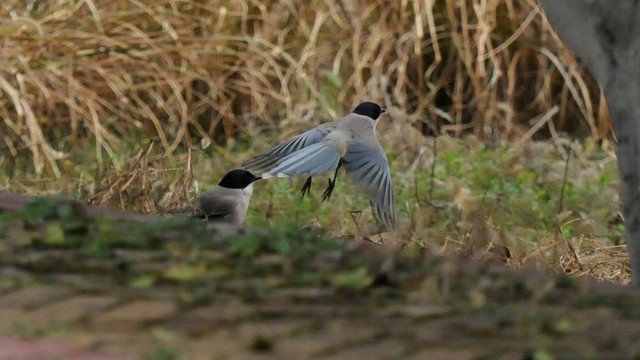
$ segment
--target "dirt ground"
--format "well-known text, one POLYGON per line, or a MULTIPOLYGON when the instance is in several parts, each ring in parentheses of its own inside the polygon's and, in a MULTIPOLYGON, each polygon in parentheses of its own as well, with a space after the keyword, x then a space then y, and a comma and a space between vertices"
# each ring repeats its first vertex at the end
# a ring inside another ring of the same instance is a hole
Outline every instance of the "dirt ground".
POLYGON ((243 231, 224 241, 214 230, 199 222, 157 217, 160 221, 130 220, 94 212, 67 202, 41 201, 29 204, 29 212, 18 211, 25 203, 0 196, 0 260, 0 356, 1 360, 70 359, 336 359, 640 359, 640 294, 627 288, 557 274, 508 269, 496 261, 480 261, 463 258, 443 258, 414 247, 390 251, 381 246, 342 239, 327 239, 316 233, 298 229, 243 231))

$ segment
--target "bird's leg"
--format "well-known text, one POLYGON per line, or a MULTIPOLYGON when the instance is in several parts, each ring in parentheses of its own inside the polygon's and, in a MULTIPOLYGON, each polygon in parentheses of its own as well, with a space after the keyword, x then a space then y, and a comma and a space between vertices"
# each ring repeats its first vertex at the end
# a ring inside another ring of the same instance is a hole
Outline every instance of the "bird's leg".
POLYGON ((301 197, 304 198, 306 194, 309 194, 310 196, 310 192, 312 181, 312 176, 309 176, 305 182, 301 190, 301 197))
POLYGON ((324 192, 322 196, 322 200, 321 201, 323 202, 328 199, 329 199, 331 195, 335 185, 335 175, 333 182, 331 178, 328 178, 328 185, 324 192))
POLYGON ((325 190, 322 196, 322 202, 330 198, 331 195, 335 186, 336 179, 339 168, 340 169, 342 162, 342 160, 340 160, 334 174, 333 180, 332 181, 329 177, 328 182, 328 186, 325 190))

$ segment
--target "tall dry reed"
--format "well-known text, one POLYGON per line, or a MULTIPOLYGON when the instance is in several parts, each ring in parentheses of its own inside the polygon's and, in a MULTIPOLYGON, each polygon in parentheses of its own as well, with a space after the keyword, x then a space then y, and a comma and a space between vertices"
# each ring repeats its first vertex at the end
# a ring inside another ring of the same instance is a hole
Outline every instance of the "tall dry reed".
POLYGON ((138 136, 156 136, 168 154, 196 139, 202 147, 211 144, 233 145, 241 133, 257 134, 262 129, 284 125, 296 132, 300 123, 317 122, 343 113, 360 101, 370 99, 390 107, 395 121, 406 121, 425 134, 445 132, 456 135, 469 132, 486 139, 524 140, 534 136, 553 136, 562 130, 602 138, 611 132, 605 104, 596 85, 552 31, 534 0, 351 1, 313 0, 303 2, 283 0, 238 1, 170 0, 148 1, 7 0, 0 7, 0 156, 13 156, 28 150, 36 170, 59 174, 58 161, 64 156, 65 146, 88 138, 95 141, 95 157, 99 163, 116 151, 123 140, 138 136))

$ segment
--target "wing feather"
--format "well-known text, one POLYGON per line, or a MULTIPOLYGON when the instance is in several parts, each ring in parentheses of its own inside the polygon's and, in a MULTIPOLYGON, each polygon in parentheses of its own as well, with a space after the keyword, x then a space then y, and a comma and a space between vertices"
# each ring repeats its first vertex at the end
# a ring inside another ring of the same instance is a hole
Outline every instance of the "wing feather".
POLYGON ((330 131, 331 127, 322 127, 322 126, 310 130, 290 140, 276 146, 248 160, 242 164, 243 168, 252 171, 260 172, 267 171, 272 168, 283 158, 313 144, 320 142, 330 131))
POLYGON ((335 171, 338 166, 340 159, 340 153, 326 142, 321 142, 313 144, 286 156, 280 159, 273 168, 269 169, 268 173, 272 175, 284 174, 289 177, 307 173, 312 176, 319 175, 331 171, 335 171))
POLYGON ((343 165, 348 175, 358 186, 367 190, 371 204, 378 218, 386 225, 389 230, 397 231, 397 218, 395 208, 391 177, 388 161, 384 152, 381 148, 373 149, 363 144, 356 140, 350 140, 348 144, 348 148, 347 152, 343 158, 343 165))

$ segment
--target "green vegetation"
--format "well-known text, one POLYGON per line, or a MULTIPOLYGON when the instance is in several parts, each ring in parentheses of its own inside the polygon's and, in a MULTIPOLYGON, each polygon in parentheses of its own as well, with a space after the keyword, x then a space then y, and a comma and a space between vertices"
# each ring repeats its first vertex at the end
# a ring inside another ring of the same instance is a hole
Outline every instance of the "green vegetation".
POLYGON ((149 352, 148 357, 149 360, 175 360, 177 357, 176 353, 170 349, 169 349, 162 347, 158 347, 149 352))
MULTIPOLYGON (((274 253, 293 265, 315 253, 334 249, 335 244, 300 228, 323 229, 332 237, 382 242, 403 246, 412 243, 440 253, 460 253, 478 257, 508 254, 507 263, 516 267, 532 265, 590 275, 618 282, 629 280, 624 247, 620 246, 623 228, 618 215, 618 185, 615 158, 611 150, 597 147, 590 143, 571 142, 562 147, 540 142, 519 146, 507 145, 489 146, 470 137, 460 140, 441 136, 437 142, 437 157, 429 156, 433 149, 430 145, 422 156, 414 159, 395 159, 392 163, 397 206, 401 223, 402 240, 375 235, 378 231, 365 197, 358 193, 347 177, 341 174, 334 197, 324 204, 319 201, 319 194, 325 185, 321 177, 314 182, 312 195, 302 200, 298 191, 304 179, 287 180, 275 179, 257 182, 246 224, 266 229, 225 240, 227 255, 248 259, 259 253, 274 253), (570 151, 572 155, 568 162, 562 156, 570 151)), ((152 250, 161 247, 160 234, 176 228, 186 229, 200 223, 181 218, 167 220, 150 227, 129 227, 106 220, 89 221, 80 214, 75 213, 72 203, 59 203, 51 199, 43 199, 27 206, 22 216, 28 221, 49 220, 32 239, 32 245, 41 248, 77 248, 85 255, 92 258, 109 257, 114 248, 147 249, 152 250)), ((162 275, 165 279, 182 280, 220 276, 230 271, 218 263, 212 268, 204 263, 176 264, 162 275)), ((212 185, 228 168, 212 169, 215 160, 199 154, 187 166, 211 171, 212 185)), ((355 266, 354 272, 335 277, 332 283, 358 287, 370 279, 355 266)), ((45 192, 59 190, 66 193, 90 184, 75 183, 72 178, 47 183, 45 192)), ((152 212, 170 211, 162 202, 167 198, 163 191, 149 191, 145 201, 152 206, 152 212)), ((194 234, 183 234, 181 241, 206 248, 210 246, 201 226, 194 234)), ((170 181, 186 170, 155 168, 155 172, 164 174, 162 186, 167 191, 176 185, 170 181)), ((156 278, 141 277, 134 282, 139 286, 152 285, 156 278)), ((299 281, 318 281, 315 275, 299 274, 299 281)), ((150 152, 148 158, 161 155, 150 152)), ((144 176, 153 177, 150 170, 144 176)), ((81 166, 81 158, 74 162, 81 166)))
MULTIPOLYGON (((437 253, 460 253, 480 258, 495 257, 513 267, 536 266, 626 283, 630 277, 621 237, 624 230, 619 214, 618 179, 606 105, 596 85, 551 30, 534 1, 441 1, 428 8, 426 3, 375 1, 345 4, 333 1, 236 3, 155 1, 152 5, 127 1, 76 3, 13 0, 0 7, 3 50, 0 56, 0 169, 0 189, 33 195, 58 195, 94 205, 150 213, 169 213, 180 209, 185 201, 216 183, 225 172, 273 144, 344 113, 362 100, 377 101, 389 109, 376 129, 391 163, 401 236, 380 235, 367 203, 342 174, 333 198, 325 204, 318 201, 325 179, 315 179, 311 196, 300 200, 301 179, 258 181, 246 224, 268 229, 229 241, 225 254, 244 260, 264 251, 295 262, 329 246, 308 229, 323 229, 324 237, 385 243, 391 247, 420 246, 437 253)), ((168 223, 150 228, 131 228, 105 220, 87 221, 68 204, 41 201, 31 205, 21 216, 37 230, 25 240, 39 249, 76 249, 89 260, 110 259, 116 249, 165 250, 161 233, 194 227, 197 234, 180 240, 189 244, 203 238, 201 225, 168 223)), ((183 281, 226 276, 234 271, 209 258, 177 263, 158 274, 140 274, 127 281, 140 288, 161 281, 183 281)), ((328 280, 311 272, 296 274, 296 281, 329 282, 348 288, 362 289, 372 281, 356 260, 351 269, 328 280)), ((20 227, 16 229, 0 220, 0 236, 23 238, 20 227)), ((48 262, 26 256, 23 262, 47 268, 48 262)), ((170 250, 182 254, 176 244, 170 250)))

